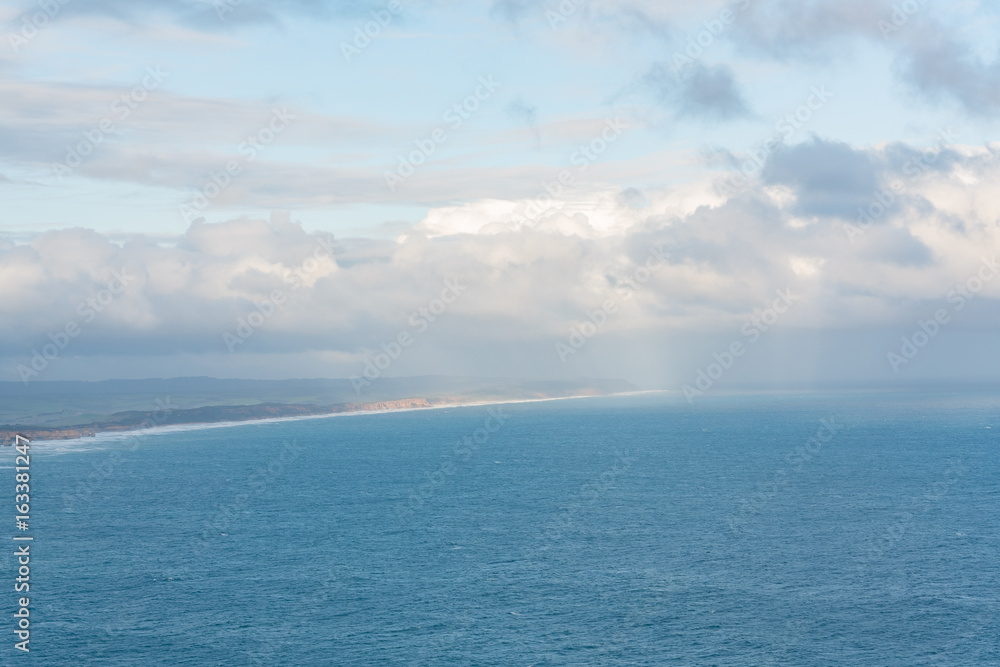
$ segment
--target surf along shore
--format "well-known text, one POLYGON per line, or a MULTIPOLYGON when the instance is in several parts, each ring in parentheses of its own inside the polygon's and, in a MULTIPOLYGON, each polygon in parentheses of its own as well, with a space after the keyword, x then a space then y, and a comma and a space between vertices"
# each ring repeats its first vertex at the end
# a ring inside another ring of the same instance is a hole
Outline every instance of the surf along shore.
POLYGON ((341 413, 428 408, 444 404, 455 404, 461 400, 448 398, 410 398, 358 404, 307 405, 270 403, 251 405, 235 405, 207 406, 182 409, 163 404, 157 411, 128 411, 115 413, 88 423, 65 426, 0 425, 0 445, 8 445, 12 443, 16 434, 31 440, 64 440, 95 436, 99 433, 141 430, 153 427, 251 421, 279 418, 291 418, 329 415, 341 413))
POLYGON ((641 391, 633 392, 607 392, 587 390, 578 393, 528 398, 484 397, 458 397, 410 398, 355 404, 310 405, 271 403, 233 406, 208 406, 178 410, 162 403, 160 410, 119 412, 86 424, 52 427, 21 425, 0 425, 0 446, 13 444, 16 435, 35 441, 76 440, 96 436, 102 433, 121 433, 177 426, 208 426, 318 418, 342 414, 354 414, 456 407, 465 407, 551 401, 556 400, 650 393, 641 391))

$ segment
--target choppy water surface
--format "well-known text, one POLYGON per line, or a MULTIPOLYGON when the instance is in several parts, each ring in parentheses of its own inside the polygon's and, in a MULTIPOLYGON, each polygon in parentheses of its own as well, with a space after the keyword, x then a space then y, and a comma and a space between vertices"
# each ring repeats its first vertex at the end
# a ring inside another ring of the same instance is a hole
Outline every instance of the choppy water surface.
MULTIPOLYGON (((197 430, 32 451, 33 630, 30 656, 14 655, 10 620, 0 662, 53 665, 1000 665, 1000 543, 997 535, 1000 504, 999 397, 990 395, 872 394, 707 398, 694 407, 658 395, 507 405, 498 414, 476 407, 197 430)), ((9 554, 2 559, 5 580, 13 581, 15 563, 9 554)))

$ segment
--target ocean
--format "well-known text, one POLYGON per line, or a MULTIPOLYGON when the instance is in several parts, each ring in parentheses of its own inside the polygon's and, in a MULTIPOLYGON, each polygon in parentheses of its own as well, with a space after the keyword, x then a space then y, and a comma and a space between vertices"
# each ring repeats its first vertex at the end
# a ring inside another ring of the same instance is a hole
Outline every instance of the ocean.
MULTIPOLYGON (((674 395, 652 394, 361 415, 142 434, 136 437, 33 444, 31 455, 31 654, 14 651, 14 549, 2 557, 7 622, 1 664, 115 665, 605 665, 1000 665, 1000 419, 1000 394, 915 392, 778 394, 702 397, 693 407, 674 395)), ((13 493, 12 454, 7 449, 0 461, 13 493)), ((13 502, 7 502, 9 535, 15 534, 13 502)))

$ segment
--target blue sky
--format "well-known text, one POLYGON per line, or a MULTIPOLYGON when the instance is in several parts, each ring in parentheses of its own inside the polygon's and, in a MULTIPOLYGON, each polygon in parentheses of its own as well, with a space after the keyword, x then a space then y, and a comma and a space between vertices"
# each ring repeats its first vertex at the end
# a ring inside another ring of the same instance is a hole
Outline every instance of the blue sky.
MULTIPOLYGON (((500 307, 455 305, 456 330, 432 332, 425 363, 401 361, 392 372, 497 372, 508 363, 479 363, 479 345, 526 345, 550 361, 552 347, 623 268, 641 261, 650 242, 669 244, 680 259, 669 279, 661 272, 605 339, 619 351, 625 340, 710 331, 722 339, 768 294, 796 276, 809 276, 810 312, 789 326, 809 337, 847 328, 887 351, 886 331, 901 327, 974 267, 975 253, 995 242, 996 111, 1000 110, 997 9, 987 3, 786 1, 662 2, 643 0, 404 2, 399 12, 386 14, 388 2, 231 3, 185 0, 142 2, 51 0, 52 18, 35 34, 22 26, 45 9, 37 3, 7 4, 0 11, 6 30, 0 50, 0 198, 0 241, 11 287, 3 307, 9 317, 32 325, 8 330, 2 348, 9 373, 72 314, 78 297, 99 290, 114 262, 133 262, 144 282, 106 328, 79 340, 45 371, 50 379, 180 368, 220 375, 345 375, 365 361, 445 277, 466 275, 500 307), (297 260, 276 238, 307 248, 321 233, 337 236, 341 250, 329 273, 296 297, 302 310, 233 353, 218 344, 222 332, 297 260), (817 89, 831 92, 736 193, 724 185, 785 116, 800 111, 817 89), (906 192, 875 229, 836 251, 855 210, 896 179, 906 192), (149 273, 154 254, 190 252, 163 262, 228 274, 210 295, 196 277, 149 273), (386 175, 438 130, 444 139, 399 187, 387 188, 386 175), (525 222, 522 212, 564 170, 572 177, 551 208, 525 222), (349 63, 343 48, 376 12, 392 19, 349 63), (168 312, 174 288, 221 319, 201 331, 203 315, 168 312), (906 174, 907 157, 932 147, 947 157, 914 179, 906 174), (192 216, 180 211, 228 167, 225 186, 192 216), (780 233, 778 239, 737 241, 751 218, 780 233), (68 256, 39 251, 79 227, 94 244, 67 240, 68 256), (90 140, 101 139, 75 168, 58 172, 70 149, 90 140), (478 90, 481 97, 457 128, 444 114, 478 90), (227 237, 258 239, 213 268, 227 237), (581 170, 579 148, 595 142, 605 150, 581 170), (141 98, 123 119, 114 101, 135 90, 141 98), (368 264, 391 266, 391 276, 360 278, 368 264), (609 121, 626 128, 603 145, 599 140, 609 121), (77 274, 63 275, 45 262, 79 264, 77 274), (226 230, 206 245, 194 241, 204 229, 226 230), (695 54, 681 77, 673 66, 684 52, 695 54), (248 160, 249 136, 270 137, 248 160), (290 121, 268 135, 275 110, 290 121), (165 348, 157 340, 159 329, 178 344, 165 348), (734 298, 725 285, 753 286, 734 298), (348 283, 365 298, 343 296, 348 283), (734 272, 746 260, 754 276, 734 272), (701 37, 703 51, 687 51, 701 37), (335 332, 320 343, 318 330, 335 332)), ((562 361, 544 371, 632 376, 641 366, 644 383, 672 386, 698 366, 676 359, 657 369, 619 352, 589 352, 571 372, 562 361)), ((973 334, 996 313, 992 310, 963 325, 973 334)), ((952 361, 925 369, 933 377, 952 361)))

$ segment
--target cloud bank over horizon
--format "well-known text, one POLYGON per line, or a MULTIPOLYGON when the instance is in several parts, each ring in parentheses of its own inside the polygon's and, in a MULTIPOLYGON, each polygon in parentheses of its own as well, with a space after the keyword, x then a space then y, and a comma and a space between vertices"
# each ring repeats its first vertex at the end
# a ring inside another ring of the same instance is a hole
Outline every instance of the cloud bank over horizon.
POLYGON ((0 53, 0 194, 6 202, 0 235, 0 372, 7 381, 193 375, 275 378, 360 375, 379 359, 378 375, 602 376, 627 378, 646 387, 678 388, 725 366, 719 385, 997 378, 1000 289, 995 257, 1000 246, 1000 141, 995 132, 1000 93, 996 7, 976 1, 945 9, 919 0, 653 2, 645 0, 430 2, 171 2, 57 4, 43 26, 34 26, 37 4, 6 8, 6 50, 0 53))
MULTIPOLYGON (((858 379, 873 380, 898 376, 884 359, 899 341, 944 307, 951 314, 934 345, 946 349, 962 340, 960 333, 994 332, 998 323, 1000 204, 992 194, 1000 166, 1000 144, 978 149, 954 144, 923 152, 897 143, 866 151, 817 139, 773 154, 755 186, 728 196, 706 182, 701 203, 685 200, 669 190, 593 195, 585 206, 571 200, 550 201, 534 219, 524 215, 534 200, 475 202, 430 213, 425 220, 391 240, 335 237, 307 232, 286 213, 214 223, 197 222, 168 244, 138 234, 123 243, 83 228, 52 230, 25 244, 6 243, 0 251, 5 291, 0 306, 7 315, 0 342, 11 376, 38 350, 73 321, 82 329, 59 356, 75 358, 81 369, 113 356, 215 358, 214 365, 231 373, 248 357, 313 359, 319 376, 349 376, 405 332, 414 340, 388 374, 436 374, 449 346, 448 372, 498 374, 503 350, 535 350, 516 371, 570 376, 609 372, 591 350, 667 336, 692 346, 697 337, 745 339, 744 325, 767 309, 780 292, 793 302, 770 335, 805 339, 828 333, 871 336, 883 339, 882 363, 858 379), (579 349, 567 342, 590 322, 599 326, 579 349), (599 314, 609 299, 615 311, 599 314)), ((654 385, 647 363, 659 354, 639 344, 614 354, 619 375, 654 385)), ((296 374, 279 366, 270 372, 276 377, 296 374)), ((926 372, 949 374, 927 361, 926 372)), ((673 360, 670 373, 682 372, 683 363, 673 360)), ((662 385, 677 384, 667 372, 662 385)))

